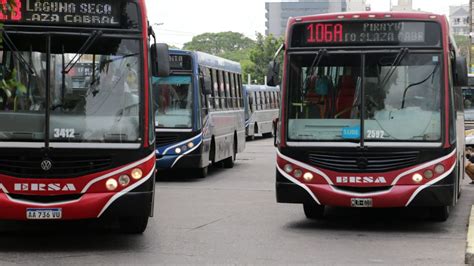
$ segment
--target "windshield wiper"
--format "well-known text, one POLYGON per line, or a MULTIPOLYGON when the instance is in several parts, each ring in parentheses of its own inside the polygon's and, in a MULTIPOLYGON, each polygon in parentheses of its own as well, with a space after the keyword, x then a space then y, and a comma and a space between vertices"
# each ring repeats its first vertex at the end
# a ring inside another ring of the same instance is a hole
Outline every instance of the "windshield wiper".
POLYGON ((411 88, 422 84, 429 80, 432 77, 434 77, 434 75, 439 67, 439 63, 437 63, 434 68, 430 75, 426 77, 426 78, 419 82, 410 84, 404 91, 402 101, 401 109, 404 109, 406 100, 406 95, 409 89, 411 88))
POLYGON ((82 57, 90 48, 97 40, 102 34, 102 31, 94 31, 89 37, 79 50, 71 60, 66 66, 63 66, 63 74, 68 74, 74 67, 82 57))
POLYGON ((327 55, 327 50, 325 49, 320 49, 314 59, 309 69, 307 69, 311 71, 310 73, 306 73, 308 74, 303 85, 303 90, 305 89, 309 81, 314 74, 316 66, 317 67, 318 67, 323 58, 327 55))
POLYGON ((17 47, 15 46, 8 33, 4 30, 2 30, 6 46, 7 46, 7 48, 14 52, 13 54, 22 65, 22 66, 26 68, 30 75, 34 76, 38 76, 37 75, 34 69, 21 54, 17 47))
POLYGON ((381 85, 381 89, 384 89, 387 84, 393 75, 396 69, 397 69, 401 62, 409 52, 409 49, 407 48, 401 48, 390 68, 389 70, 382 80, 381 85))

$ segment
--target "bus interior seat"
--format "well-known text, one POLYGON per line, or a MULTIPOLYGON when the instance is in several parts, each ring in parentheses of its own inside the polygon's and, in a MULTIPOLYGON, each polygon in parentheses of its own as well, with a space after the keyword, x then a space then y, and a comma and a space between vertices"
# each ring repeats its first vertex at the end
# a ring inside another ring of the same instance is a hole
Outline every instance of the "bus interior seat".
POLYGON ((340 76, 339 81, 339 88, 336 101, 336 113, 338 118, 342 118, 346 119, 350 118, 352 106, 353 106, 355 93, 355 84, 354 80, 352 76, 340 76))

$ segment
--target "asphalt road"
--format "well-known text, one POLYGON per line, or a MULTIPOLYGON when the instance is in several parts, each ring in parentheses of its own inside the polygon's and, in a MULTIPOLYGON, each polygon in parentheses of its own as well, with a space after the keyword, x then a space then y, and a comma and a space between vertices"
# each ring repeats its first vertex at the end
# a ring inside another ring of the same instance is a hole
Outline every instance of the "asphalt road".
POLYGON ((0 223, 0 264, 101 264, 154 264, 158 263, 177 264, 301 264, 463 264, 466 239, 466 227, 471 206, 474 200, 474 186, 465 184, 461 201, 453 211, 449 220, 443 224, 428 221, 425 213, 413 210, 358 210, 334 208, 328 210, 326 219, 317 222, 305 220, 301 205, 284 205, 275 203, 274 186, 274 168, 275 152, 270 139, 248 142, 246 152, 239 155, 234 169, 212 169, 207 179, 188 179, 185 175, 170 177, 157 183, 155 216, 143 236, 117 235, 113 229, 96 223, 40 224, 24 223, 0 223))

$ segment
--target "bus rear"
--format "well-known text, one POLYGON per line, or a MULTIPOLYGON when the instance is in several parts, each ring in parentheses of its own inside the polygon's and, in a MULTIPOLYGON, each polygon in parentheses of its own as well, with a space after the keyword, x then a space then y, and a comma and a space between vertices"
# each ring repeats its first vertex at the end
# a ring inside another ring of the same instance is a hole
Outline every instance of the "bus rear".
MULTIPOLYGON (((345 13, 294 18, 289 20, 285 51, 282 107, 277 140, 278 146, 276 184, 277 201, 284 203, 302 203, 307 218, 318 218, 323 216, 325 206, 336 206, 361 208, 428 207, 436 220, 447 220, 450 208, 457 203, 463 171, 463 128, 461 90, 452 84, 460 85, 467 80, 465 59, 457 55, 454 41, 450 38, 447 20, 444 16, 424 13, 365 13, 357 14, 345 13)), ((274 75, 269 75, 270 82, 277 80, 274 75)), ((277 64, 273 64, 274 68, 270 72, 277 73, 277 64)))
POLYGON ((143 232, 152 213, 155 165, 153 119, 150 115, 150 100, 148 65, 149 35, 144 0, 117 0, 85 1, 72 0, 65 2, 16 0, 12 11, 1 17, 5 24, 2 30, 3 44, 1 55, 0 120, 0 220, 74 220, 81 219, 118 218, 123 231, 133 233, 143 232))

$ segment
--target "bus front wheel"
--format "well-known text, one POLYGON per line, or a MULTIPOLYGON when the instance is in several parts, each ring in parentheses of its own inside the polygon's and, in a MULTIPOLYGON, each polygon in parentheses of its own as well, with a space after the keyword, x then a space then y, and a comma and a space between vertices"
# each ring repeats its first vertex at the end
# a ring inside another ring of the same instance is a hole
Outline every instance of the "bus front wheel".
POLYGON ((119 223, 120 229, 121 232, 127 234, 141 234, 146 230, 149 218, 148 216, 137 216, 135 217, 123 217, 119 219, 119 223))
POLYGON ((450 206, 442 206, 438 207, 432 207, 430 210, 431 218, 435 221, 440 222, 444 222, 449 218, 450 212, 450 206))
POLYGON ((316 220, 317 219, 322 219, 324 216, 324 212, 325 206, 323 205, 319 205, 312 203, 305 203, 303 206, 304 211, 305 215, 308 219, 316 220))
POLYGON ((198 170, 197 173, 197 177, 199 178, 203 178, 207 177, 208 173, 208 166, 205 167, 197 169, 198 170))

